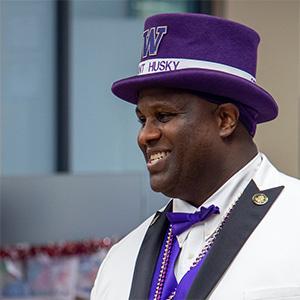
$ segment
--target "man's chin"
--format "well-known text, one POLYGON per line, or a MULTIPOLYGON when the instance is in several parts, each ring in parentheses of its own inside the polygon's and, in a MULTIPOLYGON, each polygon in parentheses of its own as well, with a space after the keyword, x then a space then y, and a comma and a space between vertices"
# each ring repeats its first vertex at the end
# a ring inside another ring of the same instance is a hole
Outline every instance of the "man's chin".
POLYGON ((171 182, 157 176, 152 175, 152 177, 150 174, 150 184, 151 188, 154 192, 158 192, 163 194, 168 197, 175 197, 174 192, 172 192, 172 186, 171 182))

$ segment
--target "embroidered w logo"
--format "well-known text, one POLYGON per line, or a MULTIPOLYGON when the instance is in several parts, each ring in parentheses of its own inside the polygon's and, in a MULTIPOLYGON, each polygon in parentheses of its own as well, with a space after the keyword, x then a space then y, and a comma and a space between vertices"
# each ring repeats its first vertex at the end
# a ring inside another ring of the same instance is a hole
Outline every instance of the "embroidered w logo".
POLYGON ((144 39, 143 58, 147 57, 148 55, 151 56, 157 55, 158 49, 163 37, 167 32, 167 26, 161 26, 157 27, 153 27, 144 31, 143 35, 144 39))

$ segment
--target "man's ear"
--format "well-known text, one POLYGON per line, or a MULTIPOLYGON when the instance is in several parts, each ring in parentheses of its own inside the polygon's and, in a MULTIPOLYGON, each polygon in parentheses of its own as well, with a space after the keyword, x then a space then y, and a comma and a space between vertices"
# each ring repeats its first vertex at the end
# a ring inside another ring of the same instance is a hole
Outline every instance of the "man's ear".
POLYGON ((226 103, 219 105, 216 111, 216 115, 218 123, 220 137, 225 138, 231 135, 237 127, 239 118, 239 110, 236 105, 235 105, 231 103, 226 103))

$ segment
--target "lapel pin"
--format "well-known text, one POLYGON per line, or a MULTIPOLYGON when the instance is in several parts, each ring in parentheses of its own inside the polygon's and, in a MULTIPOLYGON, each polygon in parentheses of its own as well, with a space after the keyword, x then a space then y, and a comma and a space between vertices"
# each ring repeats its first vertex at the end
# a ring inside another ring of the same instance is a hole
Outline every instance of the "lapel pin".
POLYGON ((263 193, 257 193, 259 194, 254 194, 252 198, 252 202, 257 205, 263 205, 267 203, 268 201, 268 197, 263 193))

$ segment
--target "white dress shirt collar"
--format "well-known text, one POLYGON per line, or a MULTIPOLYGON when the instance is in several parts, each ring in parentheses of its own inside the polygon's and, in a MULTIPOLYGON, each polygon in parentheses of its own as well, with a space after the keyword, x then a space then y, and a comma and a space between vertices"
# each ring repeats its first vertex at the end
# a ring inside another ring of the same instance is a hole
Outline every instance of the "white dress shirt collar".
MULTIPOLYGON (((208 207, 212 204, 218 206, 220 210, 220 214, 212 217, 207 220, 201 224, 202 230, 204 229, 205 240, 212 234, 227 213, 233 203, 238 200, 238 199, 248 184, 255 174, 259 167, 262 161, 263 157, 259 152, 254 158, 241 169, 236 173, 212 195, 204 202, 202 206, 208 207)), ((201 208, 195 207, 187 202, 180 199, 173 199, 173 212, 180 212, 193 213, 201 208)), ((178 241, 181 248, 184 242, 192 229, 200 225, 197 224, 196 223, 194 226, 177 236, 178 241)))

